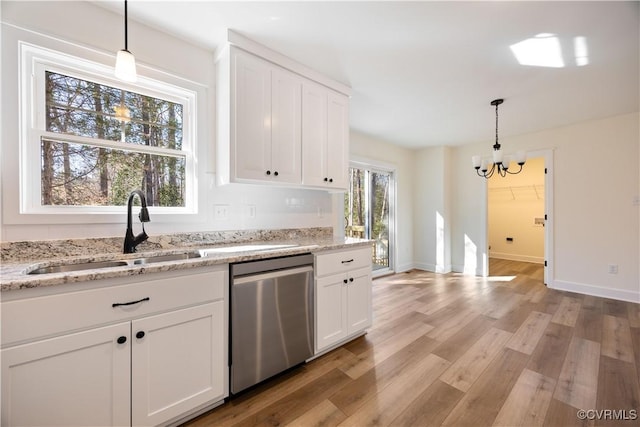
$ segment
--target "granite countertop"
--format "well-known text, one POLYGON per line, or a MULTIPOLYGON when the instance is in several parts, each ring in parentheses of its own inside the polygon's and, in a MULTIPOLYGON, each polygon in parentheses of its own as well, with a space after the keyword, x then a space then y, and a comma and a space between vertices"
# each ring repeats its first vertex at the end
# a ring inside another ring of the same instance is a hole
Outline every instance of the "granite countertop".
POLYGON ((329 250, 371 245, 371 240, 347 238, 337 238, 325 235, 297 237, 284 239, 268 238, 261 240, 239 241, 227 244, 204 244, 200 242, 183 242, 180 246, 168 249, 154 248, 132 254, 110 253, 101 253, 86 255, 75 255, 64 257, 42 257, 32 256, 27 259, 3 260, 0 270, 0 291, 7 292, 30 288, 44 287, 103 279, 124 277, 152 273, 171 271, 222 264, 231 263, 329 250), (42 274, 27 274, 39 268, 61 265, 108 261, 121 260, 129 261, 129 264, 121 266, 42 274), (190 253, 203 250, 203 257, 143 264, 133 264, 133 260, 163 255, 190 253), (212 253, 206 249, 263 244, 261 245, 282 245, 282 247, 264 250, 248 250, 212 253))

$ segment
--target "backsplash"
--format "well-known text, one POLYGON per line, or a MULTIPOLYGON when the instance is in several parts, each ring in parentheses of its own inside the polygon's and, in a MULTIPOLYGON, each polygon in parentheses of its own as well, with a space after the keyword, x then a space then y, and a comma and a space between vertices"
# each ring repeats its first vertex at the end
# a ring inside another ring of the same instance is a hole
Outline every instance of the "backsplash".
MULTIPOLYGON (((182 233, 153 236, 138 246, 138 252, 166 249, 173 249, 194 246, 202 246, 218 244, 239 243, 257 241, 288 240, 304 240, 318 238, 330 238, 333 234, 333 227, 318 227, 314 228, 266 230, 240 230, 182 233)), ((123 253, 123 237, 109 237, 107 238, 70 239, 36 241, 0 242, 0 262, 29 262, 35 260, 64 258, 68 257, 115 253, 123 253)))

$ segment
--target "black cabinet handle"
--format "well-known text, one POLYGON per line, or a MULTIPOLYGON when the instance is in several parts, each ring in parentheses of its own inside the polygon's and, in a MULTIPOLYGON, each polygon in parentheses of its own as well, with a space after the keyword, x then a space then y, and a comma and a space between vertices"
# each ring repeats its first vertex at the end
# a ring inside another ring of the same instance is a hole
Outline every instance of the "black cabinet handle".
POLYGON ((354 278, 349 278, 349 282, 353 282, 354 280, 354 278))
POLYGON ((122 344, 126 343, 127 339, 126 336, 121 336, 117 338, 117 342, 118 344, 122 344))
POLYGON ((328 182, 329 179, 326 177, 324 179, 325 182, 328 182))
POLYGON ((343 281, 346 285, 348 283, 347 279, 344 279, 343 281))
POLYGON ((278 171, 275 171, 274 174, 276 176, 280 175, 279 174, 278 171))
POLYGON ((271 175, 271 171, 269 170, 267 170, 266 173, 266 175, 271 175))
POLYGON ((332 183, 333 181, 332 177, 331 179, 330 177, 329 182, 332 183))
POLYGON ((145 335, 145 332, 143 331, 138 331, 136 334, 136 338, 138 339, 142 339, 145 335))
POLYGON ((146 301, 150 301, 150 298, 148 297, 138 300, 124 303, 113 303, 112 306, 114 308, 120 306, 125 306, 137 304, 146 301))
POLYGON ((351 260, 345 260, 341 261, 342 264, 346 264, 350 263, 354 261, 354 259, 349 259, 351 260))

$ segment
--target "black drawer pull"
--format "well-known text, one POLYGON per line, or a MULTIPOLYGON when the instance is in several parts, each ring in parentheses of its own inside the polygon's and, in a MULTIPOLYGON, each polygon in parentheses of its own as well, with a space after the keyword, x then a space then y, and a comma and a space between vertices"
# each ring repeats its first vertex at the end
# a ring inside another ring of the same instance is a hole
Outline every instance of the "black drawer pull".
POLYGON ((328 182, 328 177, 325 177, 324 180, 326 182, 328 182))
POLYGON ((114 308, 120 306, 127 306, 137 304, 145 301, 149 301, 151 299, 148 297, 138 300, 124 303, 113 303, 112 306, 114 308))
POLYGON ((345 260, 341 261, 342 264, 346 264, 350 263, 354 261, 354 259, 349 259, 351 260, 345 260))
POLYGON ((278 176, 279 175, 278 171, 275 171, 274 174, 274 176, 278 176))
POLYGON ((142 339, 145 335, 145 332, 143 331, 138 331, 136 334, 136 338, 138 339, 142 339))
POLYGON ((343 281, 346 285, 348 283, 347 279, 344 279, 343 281))
POLYGON ((353 282, 354 280, 354 278, 349 278, 349 282, 353 282))
POLYGON ((122 344, 126 343, 127 339, 126 336, 121 336, 117 338, 117 342, 118 344, 122 344))
POLYGON ((332 177, 331 179, 330 177, 329 182, 332 183, 333 181, 332 177))
POLYGON ((269 170, 267 170, 266 173, 266 175, 271 175, 271 171, 269 170))

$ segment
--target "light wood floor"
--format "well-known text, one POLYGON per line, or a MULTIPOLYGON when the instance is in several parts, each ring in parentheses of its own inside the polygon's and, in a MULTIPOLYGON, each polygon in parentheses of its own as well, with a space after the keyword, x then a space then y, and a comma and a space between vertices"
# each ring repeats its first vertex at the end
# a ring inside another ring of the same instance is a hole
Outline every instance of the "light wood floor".
POLYGON ((640 421, 628 419, 640 414, 640 305, 547 289, 542 282, 542 266, 493 259, 490 265, 491 277, 486 279, 412 271, 375 280, 373 284, 374 324, 368 334, 324 356, 268 382, 190 422, 187 426, 357 426, 436 426, 440 425, 463 426, 553 426, 596 425, 639 426, 640 421), (579 420, 577 409, 627 411, 616 414, 626 420, 579 420))

